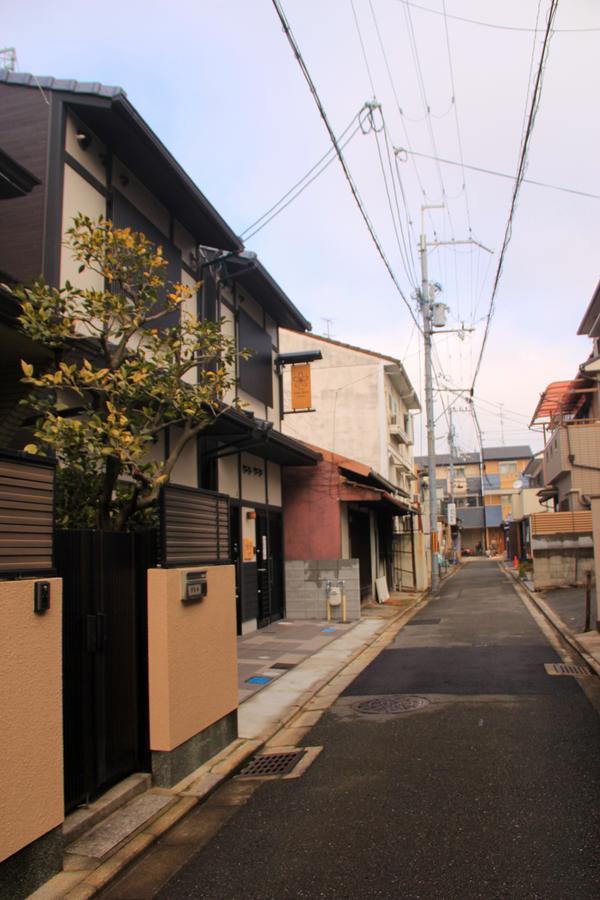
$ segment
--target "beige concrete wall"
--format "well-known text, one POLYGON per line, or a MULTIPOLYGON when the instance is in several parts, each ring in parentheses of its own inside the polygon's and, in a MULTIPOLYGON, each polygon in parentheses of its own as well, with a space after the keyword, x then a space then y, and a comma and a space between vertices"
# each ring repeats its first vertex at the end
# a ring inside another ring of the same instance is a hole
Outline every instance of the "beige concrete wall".
POLYGON ((592 517, 594 558, 594 573, 596 589, 596 605, 597 611, 596 616, 598 621, 600 618, 600 495, 591 498, 592 517))
POLYGON ((170 751, 205 729, 237 708, 237 661, 235 579, 233 566, 206 567, 208 578, 208 595, 203 601, 189 605, 182 603, 182 575, 191 569, 153 569, 148 571, 148 635, 149 669, 150 745, 152 751, 170 751))
POLYGON ((37 616, 33 611, 34 580, 7 581, 0 584, 0 860, 5 859, 60 824, 64 819, 62 720, 62 583, 59 578, 48 579, 51 585, 51 608, 45 613, 37 616))

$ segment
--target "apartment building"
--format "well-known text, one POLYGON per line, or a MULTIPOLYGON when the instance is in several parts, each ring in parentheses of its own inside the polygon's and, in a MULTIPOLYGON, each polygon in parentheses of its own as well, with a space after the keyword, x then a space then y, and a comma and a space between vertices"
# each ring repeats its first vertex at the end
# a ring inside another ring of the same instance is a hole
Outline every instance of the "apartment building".
MULTIPOLYGON (((475 553, 486 550, 503 553, 505 545, 503 524, 512 515, 513 497, 519 493, 523 483, 523 473, 532 458, 531 448, 527 446, 483 447, 483 460, 479 452, 469 452, 452 457, 448 454, 439 454, 436 458, 436 487, 440 516, 446 518, 447 504, 453 500, 456 506, 457 525, 453 530, 454 551, 475 553)), ((415 462, 420 469, 427 470, 427 456, 415 457, 415 462)))

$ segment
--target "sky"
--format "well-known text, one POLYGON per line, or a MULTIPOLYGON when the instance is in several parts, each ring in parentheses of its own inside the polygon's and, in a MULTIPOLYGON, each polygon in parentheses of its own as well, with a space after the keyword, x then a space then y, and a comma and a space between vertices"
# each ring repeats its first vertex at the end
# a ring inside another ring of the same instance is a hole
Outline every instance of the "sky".
MULTIPOLYGON (((448 405, 453 399, 457 448, 467 452, 478 447, 472 416, 461 396, 443 389, 471 387, 508 216, 526 119, 551 0, 307 0, 280 0, 335 134, 349 139, 343 153, 363 203, 405 299, 400 294, 378 254, 336 159, 277 216, 246 241, 318 333, 402 359, 424 405, 421 339, 409 312, 420 271, 418 248, 422 206, 446 205, 425 211, 423 219, 428 248, 429 278, 442 287, 437 299, 448 305, 448 327, 475 330, 433 336, 436 386, 436 448, 447 453, 448 405), (415 155, 422 154, 512 175, 506 179, 415 155), (366 102, 379 104, 370 117, 362 110, 366 102)), ((270 0, 104 0, 101 9, 79 0, 24 0, 10 5, 4 0, 0 28, 0 46, 16 48, 18 71, 118 85, 234 230, 241 235, 332 149, 328 134, 270 0)), ((522 184, 474 399, 484 445, 525 444, 541 449, 541 435, 527 429, 539 395, 550 381, 572 378, 590 351, 589 339, 575 334, 598 281, 599 200, 526 183, 522 184)), ((560 0, 554 25, 537 114, 529 143, 526 178, 600 196, 597 150, 600 140, 597 60, 600 47, 600 7, 595 0, 560 0)), ((415 454, 425 452, 424 415, 415 422, 415 454)))

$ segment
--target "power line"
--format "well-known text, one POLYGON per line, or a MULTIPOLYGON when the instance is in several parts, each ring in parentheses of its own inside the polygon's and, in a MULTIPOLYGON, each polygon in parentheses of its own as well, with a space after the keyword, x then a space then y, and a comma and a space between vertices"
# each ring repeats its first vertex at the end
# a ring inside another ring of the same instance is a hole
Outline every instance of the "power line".
MULTIPOLYGON (((533 33, 535 31, 541 32, 545 29, 535 29, 505 25, 477 20, 455 15, 448 14, 448 18, 467 23, 499 30, 533 33)), ((405 6, 410 7, 439 16, 445 13, 407 0, 395 0, 405 6)), ((574 33, 595 32, 600 31, 600 27, 580 28, 567 28, 553 29, 553 33, 574 33)))
MULTIPOLYGON (((402 216, 400 210, 391 160, 390 144, 381 106, 377 104, 381 118, 385 139, 387 157, 395 203, 396 213, 394 211, 380 146, 378 130, 373 124, 380 166, 396 241, 405 272, 413 287, 418 286, 418 281, 414 261, 408 248, 402 225, 402 216), (398 224, 396 224, 396 215, 398 219, 398 224)), ((366 70, 373 95, 374 107, 376 102, 376 90, 363 36, 354 1, 350 0, 350 4, 366 70)), ((374 109, 371 109, 371 116, 374 116, 374 109)))
POLYGON ((279 0, 272 0, 275 9, 287 38, 310 90, 329 135, 356 203, 378 252, 398 292, 420 332, 423 332, 414 313, 386 256, 380 241, 369 218, 362 200, 359 194, 333 130, 330 124, 325 110, 285 15, 279 0))
MULTIPOLYGON (((485 168, 430 155, 405 148, 396 148, 397 152, 432 160, 449 165, 462 167, 485 174, 492 175, 515 181, 516 176, 485 168)), ((590 198, 600 200, 600 195, 526 178, 522 178, 522 182, 537 186, 590 198)))
POLYGON ((452 59, 448 26, 448 20, 446 8, 446 0, 443 0, 444 25, 449 66, 451 81, 453 102, 459 154, 462 169, 468 230, 470 236, 472 232, 470 215, 470 211, 466 181, 462 141, 461 137, 456 96, 456 92, 452 59))
POLYGON ((552 27, 558 5, 558 0, 552 0, 548 15, 545 35, 539 62, 526 132, 522 144, 519 165, 515 182, 509 214, 491 295, 484 334, 479 356, 475 370, 471 387, 471 394, 473 393, 476 381, 479 373, 495 307, 495 300, 502 272, 505 254, 512 235, 512 225, 519 191, 525 172, 527 161, 527 152, 540 100, 543 75, 547 58, 552 27))
MULTIPOLYGON (((241 234, 242 239, 247 239, 246 236, 252 237, 260 229, 252 230, 267 218, 266 224, 272 220, 275 216, 270 215, 274 210, 278 210, 277 214, 285 208, 288 204, 278 209, 297 189, 304 185, 291 199, 295 199, 315 179, 306 180, 331 156, 331 158, 323 168, 318 171, 316 177, 322 173, 335 158, 334 148, 330 147, 313 166, 312 166, 304 176, 300 179, 274 204, 261 216, 249 225, 241 234), (251 235, 248 233, 252 231, 251 235)), ((360 111, 350 122, 338 137, 338 141, 342 141, 346 136, 351 127, 360 118, 360 111)), ((360 123, 359 123, 343 146, 347 146, 351 138, 355 136, 360 129, 360 123)))

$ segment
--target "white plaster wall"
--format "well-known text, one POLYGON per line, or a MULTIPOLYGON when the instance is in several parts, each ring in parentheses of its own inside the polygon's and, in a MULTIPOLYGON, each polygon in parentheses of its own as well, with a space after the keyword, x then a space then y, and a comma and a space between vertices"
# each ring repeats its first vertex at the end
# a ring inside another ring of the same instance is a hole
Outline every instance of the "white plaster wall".
POLYGON ((253 397, 245 391, 239 388, 238 387, 237 395, 240 403, 244 410, 253 412, 258 417, 264 420, 265 418, 265 404, 253 397))
MULTIPOLYGON (((193 487, 198 487, 197 476, 197 448, 195 440, 191 440, 185 447, 174 468, 171 479, 172 483, 182 485, 193 487)), ((175 442, 179 429, 172 429, 171 442, 175 442)))
MULTIPOLYGON (((62 222, 61 232, 63 236, 63 242, 66 230, 72 226, 74 216, 79 212, 86 214, 93 218, 106 215, 106 199, 83 178, 69 166, 65 163, 64 175, 62 222)), ((60 271, 60 283, 64 284, 67 279, 83 289, 91 289, 102 290, 104 286, 103 278, 99 275, 86 269, 82 274, 77 273, 80 263, 72 259, 71 250, 63 243, 61 248, 60 271)))
POLYGON ((266 503, 265 478, 265 472, 266 464, 265 460, 247 453, 241 454, 242 474, 242 499, 253 502, 266 503), (244 472, 244 466, 248 467, 253 471, 250 473, 244 472), (262 475, 255 474, 255 470, 259 470, 262 475))
MULTIPOLYGON (((324 358, 311 364, 312 404, 317 412, 286 416, 281 423, 283 432, 317 446, 357 460, 378 470, 381 464, 380 443, 380 431, 381 423, 378 399, 382 361, 368 355, 313 338, 308 335, 280 329, 280 352, 320 349, 324 358)), ((284 407, 289 410, 291 404, 290 369, 284 370, 284 407)))
POLYGON ((238 455, 218 459, 218 487, 219 491, 225 493, 234 498, 239 499, 238 455))

